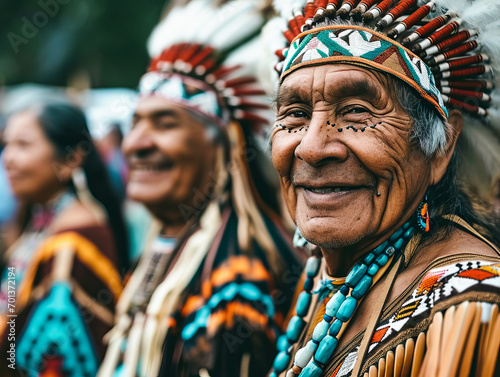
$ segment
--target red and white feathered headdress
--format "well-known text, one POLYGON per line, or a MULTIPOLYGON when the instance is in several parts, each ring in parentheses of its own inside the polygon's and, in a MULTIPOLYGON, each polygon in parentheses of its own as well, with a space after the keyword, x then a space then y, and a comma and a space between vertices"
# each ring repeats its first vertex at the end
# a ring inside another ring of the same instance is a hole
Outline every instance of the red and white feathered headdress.
POLYGON ((257 128, 271 120, 268 97, 258 82, 255 66, 259 56, 256 52, 260 31, 266 20, 264 15, 265 1, 254 1, 242 0, 222 2, 213 0, 193 0, 182 6, 174 6, 167 15, 156 27, 149 40, 148 47, 152 59, 148 71, 141 80, 139 90, 142 95, 159 95, 208 117, 224 128, 232 120, 246 120, 257 128))

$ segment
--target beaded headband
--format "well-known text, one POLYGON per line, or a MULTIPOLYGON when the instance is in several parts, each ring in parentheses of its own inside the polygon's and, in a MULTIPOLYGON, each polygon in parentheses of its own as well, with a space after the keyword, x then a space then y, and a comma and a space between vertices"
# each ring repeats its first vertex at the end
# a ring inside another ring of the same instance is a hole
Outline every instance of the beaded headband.
POLYGON ((287 29, 283 33, 290 46, 276 51, 280 61, 276 67, 282 79, 293 70, 304 66, 325 63, 340 63, 355 64, 377 69, 396 76, 417 90, 423 98, 431 103, 443 117, 447 117, 446 106, 453 106, 481 117, 487 117, 492 98, 490 93, 494 87, 493 71, 500 55, 500 44, 497 36, 500 29, 500 4, 493 0, 466 1, 436 0, 300 0, 291 4, 283 0, 275 0, 275 6, 288 21, 287 29), (349 19, 360 25, 343 25, 349 19))

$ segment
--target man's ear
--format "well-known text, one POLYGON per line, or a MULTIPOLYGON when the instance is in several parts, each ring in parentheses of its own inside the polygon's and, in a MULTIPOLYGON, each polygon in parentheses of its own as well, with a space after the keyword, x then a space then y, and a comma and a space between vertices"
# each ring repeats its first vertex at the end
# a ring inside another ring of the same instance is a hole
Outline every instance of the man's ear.
POLYGON ((433 155, 431 162, 431 170, 430 185, 434 185, 440 181, 443 176, 452 157, 458 137, 462 130, 463 126, 463 118, 462 113, 458 110, 454 109, 449 111, 449 115, 447 123, 450 127, 449 131, 446 136, 447 138, 447 142, 444 152, 433 155))

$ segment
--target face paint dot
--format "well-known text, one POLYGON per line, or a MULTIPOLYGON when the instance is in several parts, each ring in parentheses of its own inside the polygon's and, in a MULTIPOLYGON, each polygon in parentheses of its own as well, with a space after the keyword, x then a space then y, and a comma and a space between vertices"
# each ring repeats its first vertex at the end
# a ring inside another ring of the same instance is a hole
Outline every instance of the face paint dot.
POLYGON ((338 132, 342 132, 343 130, 344 129, 340 128, 339 127, 338 132))

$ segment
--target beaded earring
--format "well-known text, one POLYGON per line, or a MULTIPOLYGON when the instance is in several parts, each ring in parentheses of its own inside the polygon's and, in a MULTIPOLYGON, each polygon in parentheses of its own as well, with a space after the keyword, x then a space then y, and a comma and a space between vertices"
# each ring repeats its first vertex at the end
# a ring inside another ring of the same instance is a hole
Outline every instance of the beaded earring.
POLYGON ((423 231, 427 232, 430 230, 430 225, 429 223, 430 217, 428 209, 427 197, 427 193, 423 200, 420 204, 417 211, 417 223, 420 229, 425 230, 423 231))

